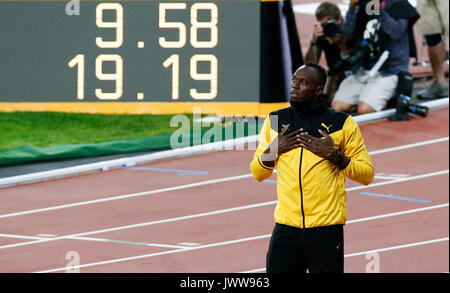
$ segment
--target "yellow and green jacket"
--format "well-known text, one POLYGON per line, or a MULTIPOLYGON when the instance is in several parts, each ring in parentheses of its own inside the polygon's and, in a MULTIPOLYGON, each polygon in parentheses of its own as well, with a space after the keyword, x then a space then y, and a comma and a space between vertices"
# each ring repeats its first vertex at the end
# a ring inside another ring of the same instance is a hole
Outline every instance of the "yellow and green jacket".
POLYGON ((261 130, 259 138, 259 144, 250 166, 251 172, 256 180, 262 181, 270 177, 275 169, 263 165, 260 156, 286 125, 290 125, 287 133, 303 127, 311 136, 322 137, 317 130, 321 129, 328 132, 333 141, 335 149, 339 149, 341 153, 350 158, 350 163, 342 170, 328 160, 320 157, 303 147, 296 148, 279 156, 274 163, 277 170, 277 193, 278 201, 274 213, 274 222, 301 228, 319 227, 340 224, 345 224, 347 216, 346 209, 346 200, 345 181, 347 177, 366 186, 374 180, 374 169, 359 128, 352 116, 325 107, 321 107, 310 114, 300 114, 290 107, 270 113, 266 118, 261 130))

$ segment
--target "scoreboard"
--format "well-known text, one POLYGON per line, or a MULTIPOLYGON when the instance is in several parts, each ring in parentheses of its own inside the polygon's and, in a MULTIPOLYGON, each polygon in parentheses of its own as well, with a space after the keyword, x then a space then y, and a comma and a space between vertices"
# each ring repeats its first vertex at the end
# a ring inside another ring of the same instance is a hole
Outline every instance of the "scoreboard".
POLYGON ((268 0, 212 0, 164 1, 148 0, 108 1, 72 0, 22 1, 0 0, 0 111, 14 111, 18 110, 113 113, 150 113, 155 114, 192 112, 192 106, 199 106, 206 112, 223 115, 238 114, 242 115, 257 114, 279 107, 287 101, 286 85, 292 70, 292 56, 283 56, 291 41, 288 36, 279 35, 285 25, 282 21, 285 6, 291 2, 268 0), (265 3, 271 6, 269 14, 263 12, 265 3), (262 85, 263 78, 275 85, 262 85), (266 22, 267 32, 262 31, 266 22), (267 73, 264 78, 263 66, 267 73), (264 59, 271 58, 272 62, 264 59))

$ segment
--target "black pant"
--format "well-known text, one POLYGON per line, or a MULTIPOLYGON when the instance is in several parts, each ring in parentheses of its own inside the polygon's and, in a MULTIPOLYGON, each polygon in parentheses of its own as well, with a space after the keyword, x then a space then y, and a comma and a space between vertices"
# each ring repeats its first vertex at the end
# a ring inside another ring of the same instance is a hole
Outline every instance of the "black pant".
POLYGON ((273 231, 270 242, 266 260, 266 269, 267 273, 306 273, 307 269, 310 273, 343 273, 344 267, 344 258, 343 225, 328 226, 303 229, 277 223, 273 231))

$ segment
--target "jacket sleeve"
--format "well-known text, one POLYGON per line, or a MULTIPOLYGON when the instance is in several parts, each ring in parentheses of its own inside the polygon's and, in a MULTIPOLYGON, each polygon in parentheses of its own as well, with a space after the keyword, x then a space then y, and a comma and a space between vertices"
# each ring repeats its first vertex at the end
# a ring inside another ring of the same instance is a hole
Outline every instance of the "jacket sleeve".
POLYGON ((341 152, 346 156, 351 158, 350 162, 345 169, 341 171, 345 176, 352 180, 360 183, 366 185, 370 184, 374 178, 374 168, 372 164, 370 156, 365 146, 363 137, 357 124, 351 116, 348 116, 343 128, 343 142, 341 152))
POLYGON ((261 129, 259 137, 259 143, 252 160, 250 164, 250 169, 252 173, 254 178, 259 181, 262 181, 268 178, 272 175, 274 167, 270 167, 263 165, 260 156, 265 151, 267 147, 272 141, 274 139, 270 125, 270 119, 269 114, 265 120, 261 129))
POLYGON ((408 33, 408 20, 406 19, 400 19, 396 20, 389 15, 389 13, 384 10, 381 10, 380 21, 381 25, 381 29, 387 34, 394 40, 398 40, 402 38, 404 35, 408 33))
POLYGON ((356 27, 357 15, 359 11, 359 6, 355 6, 357 7, 350 7, 344 19, 344 21, 342 29, 342 34, 344 38, 348 41, 353 40, 355 36, 354 37, 354 32, 356 27))

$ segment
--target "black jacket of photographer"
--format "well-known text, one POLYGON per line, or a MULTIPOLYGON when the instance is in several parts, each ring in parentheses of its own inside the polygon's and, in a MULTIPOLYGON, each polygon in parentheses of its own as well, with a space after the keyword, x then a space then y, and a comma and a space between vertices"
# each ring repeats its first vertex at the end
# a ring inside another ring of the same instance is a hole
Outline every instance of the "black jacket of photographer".
POLYGON ((349 8, 345 18, 342 33, 345 39, 350 40, 358 44, 363 40, 368 40, 373 52, 376 58, 363 60, 363 65, 365 69, 370 69, 385 50, 389 50, 389 58, 380 69, 381 76, 387 76, 397 74, 402 71, 408 71, 409 67, 409 58, 416 55, 414 37, 412 33, 412 27, 419 16, 415 10, 407 0, 380 0, 381 6, 378 13, 368 13, 367 5, 370 5, 368 0, 360 0, 359 4, 349 8))

